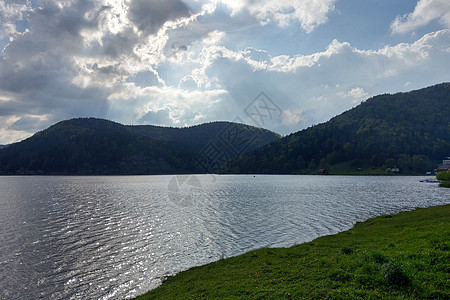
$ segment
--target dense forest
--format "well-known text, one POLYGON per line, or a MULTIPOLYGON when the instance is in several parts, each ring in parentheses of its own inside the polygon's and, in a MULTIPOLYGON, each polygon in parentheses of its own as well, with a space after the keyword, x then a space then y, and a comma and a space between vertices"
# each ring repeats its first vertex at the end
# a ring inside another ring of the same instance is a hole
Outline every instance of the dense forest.
POLYGON ((288 174, 317 173, 320 168, 328 173, 343 174, 389 174, 395 166, 404 174, 414 174, 433 170, 437 165, 438 161, 450 155, 450 83, 444 83, 408 93, 386 94, 370 98, 358 106, 326 122, 292 134, 253 152, 230 161, 222 171, 229 173, 279 173, 288 174))
POLYGON ((186 173, 203 173, 216 171, 219 166, 228 160, 261 147, 280 138, 278 134, 266 130, 242 124, 227 122, 216 122, 185 128, 160 127, 147 125, 135 126, 127 126, 107 120, 91 118, 80 118, 60 122, 44 130, 21 142, 9 146, 0 150, 0 174, 153 174, 186 173))

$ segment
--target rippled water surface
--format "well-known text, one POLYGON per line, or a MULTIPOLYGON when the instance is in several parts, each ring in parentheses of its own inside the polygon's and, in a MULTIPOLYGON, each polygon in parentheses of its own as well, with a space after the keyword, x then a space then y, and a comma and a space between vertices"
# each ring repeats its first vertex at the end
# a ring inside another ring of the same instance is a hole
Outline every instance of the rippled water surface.
POLYGON ((379 215, 450 203, 449 189, 438 188, 437 184, 420 183, 418 177, 279 176, 223 176, 197 175, 193 176, 56 177, 0 177, 0 298, 14 299, 21 298, 70 299, 94 298, 105 299, 122 299, 139 295, 160 284, 162 278, 188 268, 263 247, 284 247, 309 241, 320 236, 332 234, 348 229, 358 222, 379 215))

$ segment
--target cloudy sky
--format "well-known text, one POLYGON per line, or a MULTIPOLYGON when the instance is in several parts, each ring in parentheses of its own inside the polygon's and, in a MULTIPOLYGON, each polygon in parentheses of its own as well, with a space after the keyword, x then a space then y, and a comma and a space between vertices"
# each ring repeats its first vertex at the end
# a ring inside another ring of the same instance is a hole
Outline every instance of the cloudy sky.
POLYGON ((450 80, 450 1, 444 0, 227 0, 0 0, 0 132, 0 145, 18 141, 61 120, 77 117, 100 117, 126 124, 149 124, 173 126, 187 126, 218 120, 237 120, 253 125, 260 125, 284 135, 327 120, 377 94, 412 90, 450 80))

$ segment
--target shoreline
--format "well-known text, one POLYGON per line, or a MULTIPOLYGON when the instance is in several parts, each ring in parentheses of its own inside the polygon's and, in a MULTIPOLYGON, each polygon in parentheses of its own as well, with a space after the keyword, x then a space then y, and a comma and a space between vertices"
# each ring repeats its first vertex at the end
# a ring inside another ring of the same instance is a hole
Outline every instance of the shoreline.
POLYGON ((253 298, 264 297, 286 298, 361 297, 405 297, 422 298, 445 297, 447 290, 445 290, 448 267, 445 263, 449 257, 448 251, 450 204, 447 204, 372 218, 356 224, 349 230, 332 235, 320 237, 310 242, 286 248, 265 248, 189 269, 167 278, 162 285, 135 299, 226 297, 253 298))
POLYGON ((327 175, 313 173, 309 174, 301 174, 267 173, 172 173, 170 174, 0 174, 0 177, 75 177, 79 176, 86 177, 99 177, 103 176, 107 177, 120 176, 118 177, 131 176, 181 176, 185 175, 194 176, 205 176, 203 175, 216 176, 260 176, 321 176, 329 177, 338 176, 351 176, 355 177, 359 176, 370 177, 418 177, 426 176, 431 177, 436 177, 436 175, 416 174, 363 174, 365 173, 357 174, 352 173, 348 174, 344 173, 340 174, 325 174, 327 175))

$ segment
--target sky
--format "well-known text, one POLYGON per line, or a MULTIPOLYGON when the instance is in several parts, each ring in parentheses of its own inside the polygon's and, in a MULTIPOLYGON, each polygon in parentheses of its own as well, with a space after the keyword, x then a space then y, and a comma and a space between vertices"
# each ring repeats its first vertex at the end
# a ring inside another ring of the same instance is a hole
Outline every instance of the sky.
POLYGON ((0 0, 0 145, 19 141, 62 120, 80 117, 95 117, 108 119, 124 124, 145 124, 180 127, 221 120, 242 122, 251 125, 264 127, 284 135, 324 122, 375 95, 408 91, 450 81, 450 1, 444 0, 228 0, 0 0))

